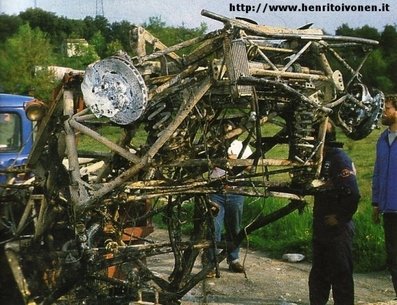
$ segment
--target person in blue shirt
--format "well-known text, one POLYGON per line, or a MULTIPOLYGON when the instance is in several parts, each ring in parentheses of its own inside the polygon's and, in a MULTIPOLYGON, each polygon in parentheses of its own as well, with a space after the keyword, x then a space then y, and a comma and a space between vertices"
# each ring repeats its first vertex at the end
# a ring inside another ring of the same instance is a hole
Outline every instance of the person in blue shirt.
MULTIPOLYGON (((243 212, 244 201, 245 197, 243 195, 230 193, 226 192, 211 194, 209 197, 212 202, 216 204, 219 210, 214 218, 215 240, 217 242, 221 241, 223 228, 225 231, 225 240, 231 242, 234 240, 240 231, 241 227, 243 212)), ((227 150, 227 155, 229 159, 235 159, 239 158, 244 159, 248 158, 253 153, 249 146, 244 147, 243 142, 236 139, 231 142, 231 143, 227 150)), ((240 262, 239 258, 240 246, 230 250, 227 254, 227 261, 230 272, 245 273, 244 267, 240 262)), ((226 170, 216 167, 210 172, 210 179, 221 179, 226 178, 227 174, 226 170)), ((204 255, 204 263, 207 260, 211 261, 215 258, 211 251, 204 255)), ((215 276, 215 271, 211 271, 206 277, 211 277, 215 276)))
POLYGON ((375 223, 380 223, 380 215, 382 215, 385 241, 387 265, 390 272, 397 300, 397 183, 397 145, 396 141, 397 131, 397 95, 390 95, 385 97, 385 105, 382 117, 382 124, 388 127, 380 136, 376 145, 376 156, 372 181, 372 193, 373 219, 375 223))
POLYGON ((313 253, 312 266, 309 276, 309 293, 310 305, 325 305, 328 301, 331 289, 335 305, 354 305, 354 292, 352 246, 354 227, 352 218, 357 209, 360 197, 354 164, 345 152, 335 143, 335 127, 329 123, 326 135, 324 149, 324 158, 322 163, 321 178, 324 184, 314 196, 313 217, 313 238, 312 245, 313 253))

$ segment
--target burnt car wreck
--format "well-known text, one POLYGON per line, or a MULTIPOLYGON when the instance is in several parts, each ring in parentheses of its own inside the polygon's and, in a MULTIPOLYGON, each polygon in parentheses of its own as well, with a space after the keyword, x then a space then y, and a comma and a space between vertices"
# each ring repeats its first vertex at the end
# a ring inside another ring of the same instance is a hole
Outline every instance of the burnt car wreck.
MULTIPOLYGON (((383 107, 383 93, 370 91, 361 81, 360 70, 376 41, 353 37, 331 36, 309 26, 296 29, 281 28, 259 25, 243 20, 227 18, 204 10, 201 15, 223 22, 224 27, 199 37, 167 47, 142 27, 131 30, 131 42, 137 53, 133 58, 121 53, 94 63, 83 73, 67 72, 42 118, 38 121, 36 138, 25 169, 33 174, 33 178, 21 184, 4 184, 0 187, 1 207, 1 242, 11 271, 25 304, 175 304, 225 258, 229 245, 213 241, 213 214, 216 209, 208 199, 210 193, 234 193, 257 197, 278 197, 286 199, 285 207, 270 215, 261 215, 242 232, 233 244, 240 244, 248 233, 305 206, 305 196, 313 194, 321 183, 319 179, 326 123, 330 119, 354 140, 365 138, 375 128, 383 107), (158 214, 163 215, 168 227, 169 241, 165 243, 152 242, 148 235, 152 232, 151 218, 158 214), (248 159, 227 160, 226 150, 231 141, 237 137, 252 148, 253 153, 248 159), (161 275, 147 259, 172 252, 174 263, 169 273, 161 275), (222 249, 216 261, 192 271, 203 249, 222 249), (227 170, 226 178, 212 179, 208 174, 215 165, 227 170), (353 50, 363 58, 353 67, 342 55, 353 50), (81 149, 82 136, 102 146, 102 150, 81 149), (187 239, 181 232, 185 221, 193 224, 192 234, 187 239), (183 209, 186 204, 194 205, 194 216, 187 219, 183 209), (318 133, 314 133, 314 126, 320 126, 318 133), (249 172, 240 169, 250 167, 249 172)), ((12 176, 16 170, 8 169, 2 172, 12 176)))

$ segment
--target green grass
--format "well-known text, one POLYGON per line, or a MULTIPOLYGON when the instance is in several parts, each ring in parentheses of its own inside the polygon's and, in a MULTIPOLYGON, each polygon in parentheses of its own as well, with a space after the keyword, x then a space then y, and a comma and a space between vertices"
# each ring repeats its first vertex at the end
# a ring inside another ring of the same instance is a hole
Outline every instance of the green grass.
POLYGON ((357 176, 361 194, 362 196, 357 213, 355 215, 356 235, 354 241, 354 255, 356 270, 361 271, 374 271, 384 269, 385 263, 385 253, 383 229, 381 225, 376 225, 372 222, 371 187, 371 182, 375 157, 375 148, 376 142, 380 134, 384 128, 375 130, 367 138, 357 141, 353 141, 341 136, 341 141, 345 142, 345 149, 352 159, 357 169, 357 176))
MULTIPOLYGON (((375 153, 375 145, 381 130, 375 130, 367 138, 357 141, 350 140, 339 130, 338 135, 338 140, 344 143, 344 149, 352 159, 357 169, 357 177, 362 197, 357 212, 354 217, 356 228, 356 235, 354 241, 354 258, 356 271, 373 271, 383 269, 385 264, 385 256, 382 226, 373 224, 371 218, 372 209, 371 204, 371 182, 375 153)), ((263 250, 275 257, 279 257, 283 254, 289 252, 298 252, 304 254, 310 261, 311 255, 311 246, 312 200, 308 197, 308 204, 302 213, 294 212, 289 215, 254 232, 248 238, 246 243, 249 247, 263 250)), ((275 198, 247 198, 244 210, 244 224, 247 224, 260 213, 268 214, 288 203, 284 200, 275 198)), ((81 136, 79 142, 80 149, 107 151, 107 148, 86 136, 81 136)), ((119 137, 120 129, 111 127, 106 127, 98 132, 115 142, 119 137)), ((271 158, 279 158, 286 155, 287 146, 280 146, 275 148, 265 156, 271 158)), ((139 130, 134 138, 134 145, 138 146, 144 143, 146 136, 144 131, 139 130)), ((188 234, 191 229, 191 224, 184 225, 184 232, 188 234)), ((189 206, 186 210, 189 214, 189 206)), ((160 218, 155 222, 161 222, 160 218)), ((270 127, 265 132, 269 132, 270 127)))
MULTIPOLYGON (((255 231, 249 235, 246 243, 250 248, 264 251, 274 258, 280 258, 285 253, 302 253, 310 262, 312 255, 311 247, 312 225, 312 204, 310 201, 302 212, 295 211, 277 221, 255 231)), ((368 198, 363 198, 360 203, 360 207, 354 218, 356 233, 353 245, 355 270, 361 272, 375 271, 384 269, 385 263, 385 257, 383 231, 381 226, 373 224, 371 217, 372 207, 368 198)), ((244 218, 244 224, 246 225, 261 212, 268 214, 278 208, 283 206, 287 203, 280 199, 271 198, 254 200, 248 198, 245 203, 244 218)))
MULTIPOLYGON (((361 272, 381 270, 385 268, 385 256, 383 230, 381 226, 373 224, 371 216, 372 215, 371 196, 371 181, 375 156, 375 145, 380 133, 383 130, 375 130, 367 138, 357 141, 349 140, 340 130, 338 134, 338 140, 344 143, 344 149, 352 159, 357 169, 357 176, 361 194, 362 196, 357 213, 354 216, 356 231, 353 245, 355 270, 361 272)), ((263 250, 275 257, 281 257, 282 254, 289 252, 298 252, 304 254, 310 261, 311 257, 311 241, 312 205, 309 201, 309 203, 302 213, 294 212, 287 216, 252 233, 248 238, 250 247, 263 250)), ((250 222, 255 215, 261 212, 267 214, 276 209, 285 205, 286 203, 280 199, 268 198, 256 200, 247 199, 245 204, 244 221, 246 223, 250 222)))
MULTIPOLYGON (((78 149, 81 150, 91 151, 108 152, 110 151, 110 149, 89 136, 82 134, 78 135, 78 149)), ((115 143, 121 138, 123 131, 121 128, 114 126, 104 126, 95 130, 98 134, 108 139, 115 143)), ((137 147, 141 145, 145 144, 147 135, 143 128, 139 128, 136 133, 133 139, 132 144, 137 147)))
MULTIPOLYGON (((311 225, 312 221, 311 212, 311 206, 307 205, 303 211, 295 211, 288 215, 251 233, 247 240, 246 245, 252 248, 263 250, 272 256, 280 258, 283 254, 289 252, 302 253, 306 255, 310 255, 311 241, 311 225)), ((244 225, 248 224, 260 213, 267 215, 279 208, 285 206, 288 202, 284 200, 276 198, 263 198, 257 199, 247 198, 244 208, 244 225)))
POLYGON ((358 271, 377 271, 385 268, 385 253, 384 238, 382 226, 373 224, 371 216, 372 212, 371 201, 366 198, 362 198, 359 210, 355 215, 356 235, 354 239, 354 245, 353 243, 355 268, 358 271))

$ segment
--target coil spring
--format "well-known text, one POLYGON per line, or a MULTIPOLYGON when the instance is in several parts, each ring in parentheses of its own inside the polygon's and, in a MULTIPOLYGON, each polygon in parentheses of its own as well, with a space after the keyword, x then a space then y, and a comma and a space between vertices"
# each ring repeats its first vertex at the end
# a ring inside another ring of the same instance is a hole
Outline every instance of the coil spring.
POLYGON ((314 142, 313 131, 314 114, 305 104, 300 104, 296 109, 294 114, 292 126, 291 139, 291 146, 292 158, 297 161, 303 163, 307 162, 312 156, 315 148, 314 142))
POLYGON ((163 128, 168 125, 169 122, 171 117, 171 112, 167 111, 166 112, 167 104, 164 102, 158 102, 152 105, 151 105, 149 109, 148 110, 149 115, 147 116, 147 120, 152 123, 155 122, 154 124, 150 125, 151 129, 150 128, 150 132, 154 132, 157 133, 155 137, 159 137, 163 128))
POLYGON ((169 120, 171 116, 171 112, 167 111, 164 111, 167 107, 166 103, 162 102, 158 102, 150 107, 149 112, 151 112, 148 117, 148 121, 156 121, 156 122, 153 126, 152 124, 152 129, 157 132, 158 132, 157 137, 161 134, 157 131, 161 131, 169 120))
MULTIPOLYGON (((160 137, 163 131, 169 124, 172 118, 172 113, 167 110, 167 104, 164 102, 158 102, 152 105, 150 109, 150 113, 146 119, 150 122, 156 122, 150 127, 152 128, 148 131, 153 135, 149 138, 156 138, 160 137)), ((178 129, 167 142, 163 147, 162 151, 174 151, 182 146, 183 146, 187 132, 183 129, 178 129)))

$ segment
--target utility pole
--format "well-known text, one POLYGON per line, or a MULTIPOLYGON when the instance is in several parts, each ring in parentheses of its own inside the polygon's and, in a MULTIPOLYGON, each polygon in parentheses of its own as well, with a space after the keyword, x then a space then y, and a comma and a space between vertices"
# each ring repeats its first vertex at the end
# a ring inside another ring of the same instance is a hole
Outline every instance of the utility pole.
POLYGON ((103 0, 96 0, 96 16, 104 16, 104 11, 103 0))

